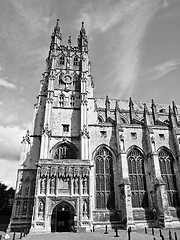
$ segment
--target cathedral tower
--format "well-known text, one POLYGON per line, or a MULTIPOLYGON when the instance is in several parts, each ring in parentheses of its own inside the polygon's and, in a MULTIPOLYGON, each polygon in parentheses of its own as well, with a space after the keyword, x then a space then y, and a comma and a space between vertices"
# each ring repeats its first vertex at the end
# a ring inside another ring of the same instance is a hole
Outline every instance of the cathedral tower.
POLYGON ((128 228, 153 227, 180 227, 180 187, 179 183, 180 177, 180 107, 173 102, 172 107, 165 104, 157 104, 152 99, 152 104, 133 101, 115 99, 94 97, 94 86, 90 70, 91 66, 88 53, 88 40, 83 22, 77 41, 77 46, 72 46, 71 37, 64 46, 58 19, 51 38, 49 54, 46 62, 47 66, 40 83, 40 88, 34 110, 33 129, 32 135, 28 130, 22 142, 22 148, 18 173, 15 197, 9 229, 16 230, 27 229, 32 232, 90 231, 93 227, 100 228, 106 225, 110 227, 121 226, 128 228))

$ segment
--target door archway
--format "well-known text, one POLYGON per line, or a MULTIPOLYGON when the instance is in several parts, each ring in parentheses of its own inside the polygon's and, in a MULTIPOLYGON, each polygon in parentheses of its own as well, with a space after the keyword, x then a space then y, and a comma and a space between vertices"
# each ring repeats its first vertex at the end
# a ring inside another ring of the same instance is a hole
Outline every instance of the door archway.
POLYGON ((76 216, 75 210, 72 204, 68 202, 64 201, 55 206, 52 212, 51 221, 51 232, 67 232, 74 231, 74 216, 76 216))

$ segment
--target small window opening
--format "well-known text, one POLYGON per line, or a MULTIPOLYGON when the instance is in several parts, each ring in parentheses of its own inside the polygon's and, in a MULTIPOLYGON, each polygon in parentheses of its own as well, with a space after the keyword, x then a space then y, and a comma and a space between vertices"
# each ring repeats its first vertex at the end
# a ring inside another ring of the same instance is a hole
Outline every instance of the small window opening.
POLYGON ((102 137, 106 138, 107 136, 107 132, 105 131, 100 131, 101 135, 101 137, 102 137))
POLYGON ((63 126, 63 132, 69 132, 69 125, 65 124, 63 126))
POLYGON ((131 138, 133 139, 137 139, 137 133, 135 132, 131 132, 131 138))
POLYGON ((74 66, 78 66, 78 57, 76 55, 74 58, 74 63, 73 64, 74 66))
POLYGON ((63 55, 61 56, 59 61, 60 65, 64 65, 65 61, 65 59, 63 55))
POLYGON ((159 134, 159 139, 161 140, 165 140, 165 135, 163 134, 159 134))

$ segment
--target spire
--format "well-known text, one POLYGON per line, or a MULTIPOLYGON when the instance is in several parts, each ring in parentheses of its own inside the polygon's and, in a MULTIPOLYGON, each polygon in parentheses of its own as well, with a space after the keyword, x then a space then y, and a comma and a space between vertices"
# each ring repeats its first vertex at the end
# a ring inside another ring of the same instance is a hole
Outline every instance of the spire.
POLYGON ((107 121, 108 117, 110 117, 110 101, 108 95, 106 97, 105 108, 106 119, 107 121))
POLYGON ((56 26, 54 28, 54 35, 60 37, 61 37, 60 25, 59 24, 59 19, 57 19, 56 26))
POLYGON ((154 122, 154 126, 155 124, 158 119, 156 106, 153 99, 152 100, 152 105, 151 103, 152 113, 154 122))
POLYGON ((129 103, 129 109, 130 119, 130 123, 132 123, 134 118, 134 104, 130 96, 129 103))
POLYGON ((82 22, 81 30, 80 31, 80 35, 78 37, 78 46, 80 50, 81 48, 81 51, 88 52, 88 42, 86 34, 86 31, 84 26, 84 22, 82 22))
POLYGON ((86 38, 86 31, 84 26, 84 22, 82 22, 82 24, 80 32, 80 36, 84 38, 85 36, 86 38))
POLYGON ((174 115, 174 110, 171 109, 171 106, 169 106, 169 122, 171 127, 177 127, 177 121, 175 113, 174 115))
POLYGON ((144 103, 144 122, 145 126, 147 126, 151 125, 150 122, 150 116, 146 103, 144 103))

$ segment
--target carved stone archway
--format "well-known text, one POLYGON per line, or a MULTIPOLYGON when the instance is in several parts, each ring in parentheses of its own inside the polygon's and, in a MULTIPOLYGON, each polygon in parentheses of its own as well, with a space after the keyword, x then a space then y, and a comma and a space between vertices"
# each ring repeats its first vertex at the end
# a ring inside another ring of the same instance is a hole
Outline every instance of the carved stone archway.
POLYGON ((74 216, 76 216, 76 213, 73 205, 70 203, 66 201, 63 201, 61 202, 55 206, 52 212, 51 219, 51 232, 67 232, 74 231, 74 216))

